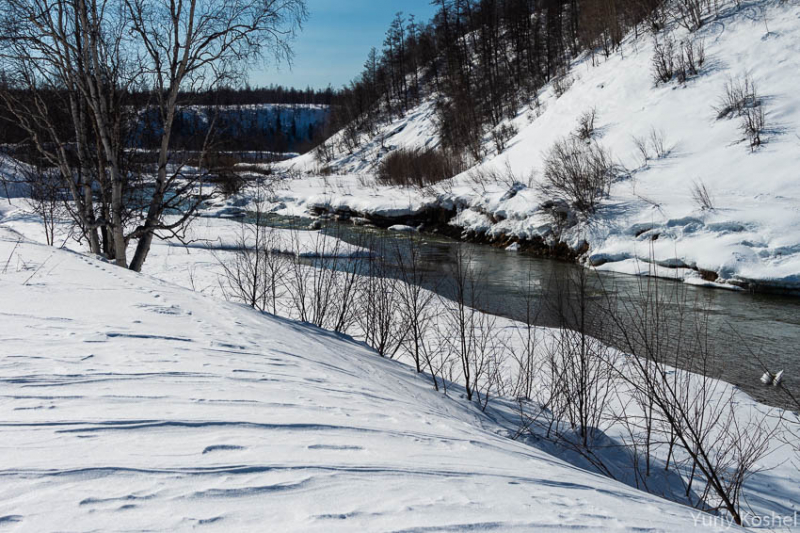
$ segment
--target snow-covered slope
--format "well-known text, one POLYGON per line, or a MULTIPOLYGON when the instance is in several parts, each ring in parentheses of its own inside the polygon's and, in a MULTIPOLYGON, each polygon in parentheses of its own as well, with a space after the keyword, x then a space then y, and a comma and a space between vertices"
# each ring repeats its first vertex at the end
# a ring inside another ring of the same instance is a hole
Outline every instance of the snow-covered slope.
POLYGON ((326 166, 335 169, 338 173, 355 174, 372 173, 385 155, 398 148, 430 149, 439 147, 440 143, 436 130, 436 96, 430 96, 402 117, 395 117, 389 122, 379 126, 375 136, 361 135, 362 144, 351 152, 342 147, 343 132, 336 133, 326 142, 334 148, 334 159, 329 162, 320 161, 316 153, 312 151, 293 159, 287 163, 279 164, 277 168, 282 168, 309 173, 317 173, 326 166))
POLYGON ((665 531, 716 530, 696 522, 690 510, 574 467, 498 433, 500 429, 467 403, 434 392, 426 381, 399 364, 379 358, 363 345, 309 326, 260 314, 71 252, 20 240, 20 235, 0 227, 0 515, 0 527, 28 531, 186 530, 196 528, 231 531, 371 531, 554 530, 571 529, 639 531, 644 527, 665 531))
MULTIPOLYGON (((550 86, 539 95, 540 107, 523 107, 513 122, 519 132, 498 156, 487 141, 487 157, 479 166, 431 191, 417 192, 415 202, 459 207, 462 211, 452 223, 462 228, 495 236, 554 241, 552 216, 540 206, 548 200, 536 186, 542 177, 544 155, 555 140, 575 132, 580 115, 593 107, 597 112, 595 140, 629 171, 628 178, 617 181, 597 213, 557 236, 576 250, 588 242, 587 260, 598 267, 638 273, 637 259, 682 268, 688 281, 699 282, 700 275, 723 282, 800 288, 800 106, 800 5, 797 1, 755 0, 737 6, 731 1, 721 3, 720 11, 691 37, 704 42, 707 59, 699 75, 682 85, 675 81, 655 87, 651 71, 653 44, 649 36, 627 39, 618 52, 594 66, 587 56, 575 62, 569 74, 575 83, 558 99, 550 86), (765 145, 751 152, 736 119, 718 119, 716 108, 729 80, 748 75, 755 81, 766 111, 765 145), (643 162, 633 138, 647 138, 653 130, 663 136, 668 155, 643 162), (704 184, 711 196, 714 209, 703 209, 693 198, 694 184, 704 184), (476 175, 493 172, 502 178, 476 184, 476 175), (510 182, 519 182, 509 195, 510 182)), ((403 123, 396 121, 385 128, 389 147, 435 145, 435 120, 426 113, 432 102, 426 102, 403 123)), ((330 195, 330 205, 380 204, 397 197, 395 190, 361 189, 349 194, 339 194, 330 184, 338 181, 355 190, 353 177, 331 177, 312 193, 330 195)), ((341 154, 337 162, 342 173, 369 171, 381 153, 374 140, 354 155, 341 154)), ((305 170, 314 169, 310 154, 285 165, 305 170)), ((283 199, 285 204, 304 204, 310 195, 297 193, 283 199)), ((688 34, 676 24, 668 30, 679 43, 688 34)))

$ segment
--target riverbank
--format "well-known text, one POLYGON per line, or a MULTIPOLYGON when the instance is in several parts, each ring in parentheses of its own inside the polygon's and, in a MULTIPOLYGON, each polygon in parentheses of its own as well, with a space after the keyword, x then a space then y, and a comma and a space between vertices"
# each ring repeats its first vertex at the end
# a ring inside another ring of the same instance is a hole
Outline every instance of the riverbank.
MULTIPOLYGON (((313 446, 313 440, 335 422, 337 446, 385 449, 389 442, 372 441, 390 430, 380 420, 407 431, 412 425, 381 404, 373 417, 370 402, 383 398, 429 423, 423 434, 416 432, 410 439, 437 445, 432 448, 393 447, 393 472, 407 471, 404 460, 420 453, 432 458, 440 448, 450 464, 466 440, 480 443, 481 453, 467 455, 487 465, 489 451, 500 447, 509 458, 541 457, 539 467, 528 463, 515 466, 518 471, 540 471, 536 480, 516 479, 529 490, 543 490, 534 507, 537 514, 546 513, 551 474, 562 482, 565 476, 591 476, 583 482, 572 481, 565 489, 579 485, 593 491, 609 486, 609 494, 630 494, 637 502, 652 501, 682 532, 701 523, 678 519, 666 509, 692 517, 688 507, 663 507, 664 501, 633 490, 637 483, 635 466, 622 451, 627 449, 629 434, 619 415, 638 416, 632 391, 616 379, 615 395, 602 404, 602 464, 611 466, 617 481, 585 472, 598 470, 592 462, 549 438, 541 424, 549 419, 538 407, 547 389, 548 343, 558 338, 551 328, 535 328, 538 349, 529 368, 538 379, 522 412, 513 388, 521 373, 514 357, 496 359, 505 366, 503 383, 510 387, 508 395, 493 395, 484 414, 475 402, 467 402, 457 365, 451 366, 440 386, 447 385, 447 394, 434 392, 429 373, 416 375, 408 355, 400 356, 401 365, 386 361, 373 352, 340 336, 292 320, 267 316, 218 300, 226 295, 224 263, 234 259, 237 252, 227 244, 244 229, 240 222, 214 218, 199 218, 188 237, 198 245, 187 246, 173 239, 155 243, 146 269, 153 277, 134 274, 84 256, 33 244, 39 222, 20 211, 4 210, 2 221, 3 246, 10 266, 0 281, 6 285, 5 312, 23 325, 7 348, 17 347, 18 356, 36 349, 22 371, 28 379, 44 371, 52 348, 38 333, 50 317, 66 317, 78 297, 89 312, 71 318, 70 328, 79 334, 60 338, 61 349, 70 338, 69 353, 76 356, 70 374, 51 386, 65 393, 53 412, 76 421, 72 433, 54 432, 52 441, 70 454, 28 455, 7 468, 5 475, 22 494, 38 479, 35 468, 63 469, 60 479, 71 483, 70 472, 76 469, 104 468, 104 487, 112 486, 112 497, 123 497, 131 491, 116 494, 115 482, 149 491, 148 480, 155 474, 174 496, 198 491, 169 478, 162 470, 195 476, 204 469, 204 508, 182 507, 176 522, 163 522, 171 527, 212 519, 222 527, 256 520, 254 515, 229 506, 232 497, 248 497, 242 488, 275 484, 256 468, 262 464, 260 429, 288 433, 269 471, 285 463, 296 472, 322 469, 334 451, 313 446), (127 442, 137 442, 139 453, 79 454, 83 441, 71 439, 70 435, 97 434, 93 449, 126 449, 116 435, 124 426, 127 442), (139 391, 131 404, 117 391, 111 400, 85 382, 99 376, 132 386, 139 391), (284 418, 310 424, 305 432, 279 426, 284 418), (226 433, 236 438, 222 441, 211 420, 226 420, 226 433), (232 460, 245 469, 246 480, 224 467, 232 460), (254 404, 250 395, 257 388, 259 398, 271 398, 267 405, 254 404), (429 429, 454 426, 463 430, 457 435, 429 429), (47 292, 49 300, 30 297, 25 291, 47 292), (143 412, 172 413, 141 421, 143 412), (124 408, 138 412, 136 421, 126 420, 124 408), (93 420, 85 420, 79 415, 91 405, 93 420), (141 397, 149 387, 159 393, 151 399, 141 397), (295 399, 285 405, 279 401, 287 393, 295 399), (192 473, 181 461, 193 457, 192 473), (296 402, 313 399, 307 411, 296 402), (155 470, 143 478, 135 473, 143 470, 155 470), (80 285, 99 276, 94 286, 80 285), (85 349, 90 349, 92 358, 83 359, 85 349), (383 378, 396 385, 383 388, 383 378), (358 414, 352 420, 343 408, 358 414), (190 440, 176 433, 192 432, 190 440), (183 458, 170 460, 165 453, 183 458), (140 372, 145 361, 149 372, 140 372), (208 417, 208 408, 218 415, 208 417), (332 411, 320 408, 330 404, 332 411)), ((793 450, 777 438, 769 442, 770 454, 763 458, 745 488, 752 516, 790 515, 797 500, 795 480, 800 473, 786 467, 793 450)), ((781 423, 782 411, 763 406, 741 391, 721 381, 710 380, 708 404, 732 409, 743 425, 749 417, 769 414, 770 425, 781 423)), ((72 510, 70 498, 50 498, 51 506, 80 524, 92 518, 79 512, 90 509, 112 514, 94 494, 98 488, 91 483, 72 485, 71 495, 87 503, 72 510)), ((660 473, 648 479, 648 490, 675 498, 682 467, 672 466, 674 475, 660 475, 669 448, 661 442, 652 449, 653 464, 660 473)), ((498 337, 519 348, 528 327, 516 321, 498 318, 489 326, 498 337)), ((158 529, 147 517, 167 502, 155 496, 124 510, 137 522, 158 529)), ((45 524, 48 517, 29 505, 16 505, 14 516, 30 524, 45 524)), ((321 233, 288 231, 281 231, 290 242, 316 243, 321 233)), ((449 302, 435 298, 432 313, 446 329, 449 302)), ((360 249, 334 243, 343 261, 359 261, 360 249)), ((625 521, 606 501, 603 512, 620 527, 625 521)), ((324 502, 329 492, 314 482, 314 502, 324 502)), ((363 469, 373 465, 369 479, 380 477, 376 465, 360 460, 353 464, 363 469)), ((281 297, 281 312, 295 308, 290 293, 281 297)), ((331 521, 321 518, 301 523, 330 529, 331 521)), ((15 417, 28 417, 52 411, 14 411, 15 417)), ((357 482, 345 476, 333 492, 357 482)), ((392 514, 394 522, 410 519, 411 514, 392 514)), ((471 468, 459 471, 459 478, 477 475, 471 468)), ((393 475, 397 495, 407 488, 393 475)), ((310 257, 304 268, 308 273, 316 270, 310 257)), ((392 443, 404 438, 393 429, 392 443)), ((289 525, 292 519, 286 516, 274 519, 289 525)), ((569 425, 563 420, 555 424, 564 431, 569 425)), ((63 331, 49 326, 51 336, 63 331)), ((290 498, 293 492, 287 488, 282 497, 290 498)), ((2 371, 17 372, 14 364, 2 371)), ((414 494, 419 494, 419 483, 414 482, 414 494)), ((603 529, 603 520, 591 526, 603 529)), ((349 333, 360 336, 357 326, 349 333)), ((320 246, 329 247, 329 237, 320 246)), ((562 496, 575 499, 569 491, 562 496)))
POLYGON ((665 270, 689 283, 762 292, 800 292, 800 144, 800 109, 796 89, 800 84, 800 11, 797 1, 757 0, 747 3, 722 1, 704 26, 692 32, 674 23, 657 36, 660 42, 703 42, 706 60, 698 74, 684 81, 655 82, 652 67, 656 51, 649 32, 626 35, 618 50, 606 58, 597 53, 576 58, 558 86, 548 84, 520 104, 516 114, 482 136, 479 153, 467 158, 467 171, 423 189, 391 187, 374 180, 383 159, 397 150, 427 150, 441 148, 435 91, 403 116, 393 116, 353 139, 340 132, 330 138, 323 158, 311 153, 276 165, 275 171, 288 176, 276 192, 286 215, 323 211, 332 214, 346 211, 360 217, 409 219, 426 209, 444 213, 455 237, 501 245, 517 241, 543 253, 558 249, 557 256, 575 256, 584 264, 611 271, 634 274, 665 270), (573 137, 587 112, 593 121, 585 141, 604 151, 613 165, 613 178, 593 213, 581 214, 570 205, 569 194, 543 193, 549 155, 556 141, 573 137), (760 145, 750 146, 741 129, 741 117, 719 112, 727 88, 745 83, 758 88, 754 97, 765 119, 760 145), (512 135, 501 144, 494 141, 500 127, 512 135))
MULTIPOLYGON (((665 321, 669 318, 677 328, 680 320, 703 321, 719 361, 710 371, 716 377, 733 384, 764 403, 791 408, 779 391, 764 386, 757 380, 766 369, 785 370, 787 384, 793 387, 800 372, 800 362, 791 350, 800 336, 800 301, 795 297, 735 290, 708 290, 708 283, 693 284, 686 281, 686 271, 635 264, 638 269, 650 269, 647 274, 658 279, 659 290, 663 293, 679 292, 683 295, 670 314, 662 316, 665 321)), ((541 307, 559 285, 559 280, 574 278, 584 271, 595 296, 605 295, 609 302, 615 302, 623 315, 638 303, 646 280, 640 275, 620 274, 606 268, 581 265, 573 261, 556 261, 533 254, 508 251, 504 248, 470 243, 440 233, 416 233, 421 244, 418 251, 428 277, 423 286, 446 298, 454 297, 447 290, 457 254, 464 248, 482 275, 477 285, 487 297, 480 310, 521 322, 530 320, 524 287, 535 285, 537 306, 541 307)), ((377 248, 380 259, 396 266, 395 250, 407 247, 407 232, 381 229, 389 224, 379 218, 375 226, 365 219, 325 213, 317 219, 308 214, 302 217, 273 214, 264 217, 263 224, 277 228, 299 230, 316 229, 356 246, 364 246, 366 241, 385 242, 377 248)), ((232 202, 240 205, 233 208, 222 203, 205 214, 237 217, 237 223, 254 220, 246 209, 254 207, 246 202, 232 202)), ((539 326, 557 325, 557 319, 540 309, 533 320, 539 326)), ((624 348, 600 326, 593 334, 608 343, 624 348)), ((217 223, 210 219, 202 219, 202 223, 217 223)), ((676 349, 671 340, 667 339, 666 344, 676 349)), ((396 229, 409 230, 410 226, 402 226, 396 229)))
MULTIPOLYGON (((282 216, 313 217, 386 228, 396 225, 410 226, 423 233, 445 236, 467 242, 486 244, 512 252, 521 251, 547 258, 561 259, 604 271, 640 276, 660 276, 697 286, 762 293, 800 295, 800 246, 783 246, 771 252, 756 254, 746 247, 766 237, 740 223, 720 221, 729 213, 708 213, 676 219, 662 216, 661 222, 634 223, 611 208, 603 209, 590 219, 578 217, 562 204, 542 201, 535 188, 518 184, 509 188, 498 183, 479 191, 474 185, 465 185, 459 190, 444 191, 440 188, 415 189, 378 185, 370 175, 312 176, 278 173, 268 181, 269 211, 282 216)), ((251 208, 252 189, 210 210, 215 213, 240 214, 251 208)), ((788 230, 780 236, 769 230, 773 240, 792 240, 797 232, 788 230)))

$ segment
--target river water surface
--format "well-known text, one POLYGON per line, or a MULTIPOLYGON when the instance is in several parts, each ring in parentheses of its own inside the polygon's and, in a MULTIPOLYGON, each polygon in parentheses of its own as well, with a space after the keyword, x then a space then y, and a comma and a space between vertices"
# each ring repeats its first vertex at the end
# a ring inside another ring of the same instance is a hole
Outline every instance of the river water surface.
MULTIPOLYGON (((785 385, 793 391, 800 382, 800 298, 796 297, 697 287, 666 279, 657 280, 628 275, 588 270, 576 264, 498 249, 485 245, 471 244, 433 235, 417 234, 419 255, 426 277, 424 286, 446 297, 452 297, 452 270, 460 254, 469 258, 471 271, 476 272, 481 298, 481 310, 522 321, 529 315, 528 287, 533 287, 538 310, 532 320, 536 325, 553 326, 560 322, 551 305, 544 304, 564 297, 562 290, 554 297, 555 287, 564 286, 564 279, 575 279, 582 273, 586 276, 590 306, 607 309, 613 305, 622 321, 633 319, 629 310, 640 303, 643 285, 649 282, 656 285, 661 294, 679 294, 665 306, 663 319, 686 324, 704 324, 709 346, 714 354, 711 374, 739 387, 760 401, 772 405, 793 408, 779 392, 759 382, 766 367, 774 373, 785 369, 785 385)), ((368 239, 381 239, 380 258, 390 266, 397 264, 397 253, 408 254, 409 234, 328 222, 322 230, 349 243, 363 246, 368 239)), ((311 219, 269 217, 268 226, 306 229, 311 219)), ((621 349, 625 345, 609 333, 613 328, 597 324, 591 334, 621 349)), ((691 361, 683 366, 692 367, 691 361)))

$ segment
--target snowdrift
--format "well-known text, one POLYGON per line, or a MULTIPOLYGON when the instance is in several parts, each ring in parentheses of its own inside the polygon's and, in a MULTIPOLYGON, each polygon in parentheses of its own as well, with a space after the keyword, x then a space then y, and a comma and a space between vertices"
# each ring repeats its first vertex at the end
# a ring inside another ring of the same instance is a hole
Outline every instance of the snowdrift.
POLYGON ((0 388, 0 525, 27 530, 182 530, 369 531, 610 529, 639 532, 643 525, 665 531, 715 530, 695 521, 691 510, 570 466, 547 454, 502 436, 498 427, 465 402, 444 397, 402 365, 382 359, 361 344, 309 326, 260 314, 71 252, 34 244, 0 227, 0 256, 5 267, 0 272, 0 388))

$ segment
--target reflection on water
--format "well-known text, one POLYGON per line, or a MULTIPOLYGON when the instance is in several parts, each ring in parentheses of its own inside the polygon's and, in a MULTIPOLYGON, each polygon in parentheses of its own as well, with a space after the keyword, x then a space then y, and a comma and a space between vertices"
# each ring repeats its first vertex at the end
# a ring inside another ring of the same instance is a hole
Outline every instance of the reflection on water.
MULTIPOLYGON (((689 324, 702 317, 707 327, 709 343, 714 351, 714 375, 738 386, 759 400, 770 404, 787 406, 776 391, 759 383, 763 370, 759 358, 774 372, 785 369, 787 387, 793 388, 800 380, 800 297, 757 294, 696 287, 668 280, 649 280, 663 293, 680 293, 680 299, 671 299, 664 320, 677 321, 680 316, 689 324)), ((552 301, 554 287, 569 276, 576 276, 582 268, 572 263, 540 258, 481 245, 469 244, 431 235, 421 235, 420 257, 427 276, 426 287, 448 297, 452 287, 447 282, 460 250, 469 256, 472 269, 480 273, 480 288, 484 311, 524 321, 528 307, 526 297, 527 287, 534 286, 539 302, 552 301)), ((588 279, 590 300, 597 306, 629 309, 638 302, 644 278, 634 276, 602 272, 589 272, 588 279)), ((363 246, 369 238, 382 238, 382 259, 391 265, 397 262, 396 253, 408 254, 408 236, 404 234, 331 222, 322 230, 349 243, 363 246)), ((271 216, 268 225, 275 227, 306 229, 310 220, 271 216)), ((558 319, 543 304, 534 321, 539 325, 554 326, 558 319)), ((592 334, 613 345, 621 345, 610 333, 611 328, 598 327, 592 334)))

